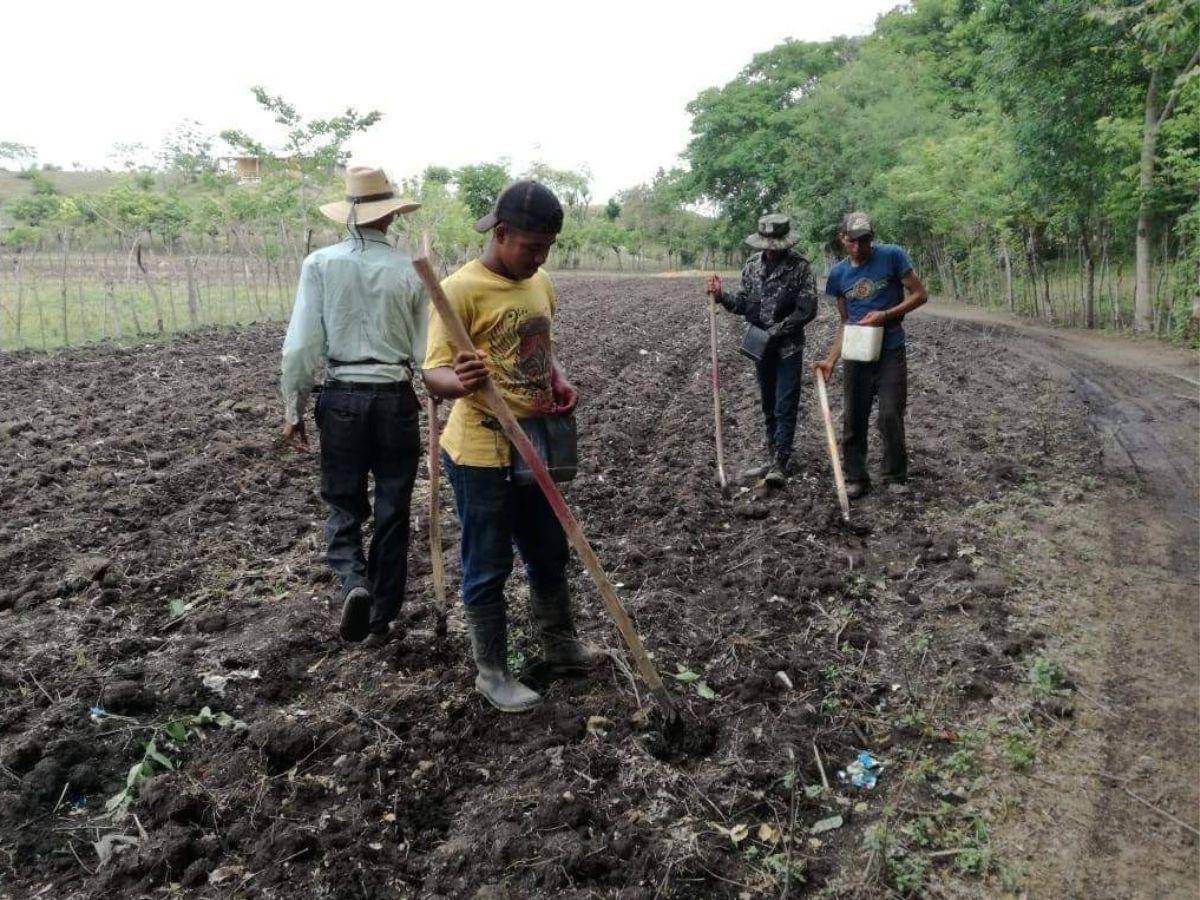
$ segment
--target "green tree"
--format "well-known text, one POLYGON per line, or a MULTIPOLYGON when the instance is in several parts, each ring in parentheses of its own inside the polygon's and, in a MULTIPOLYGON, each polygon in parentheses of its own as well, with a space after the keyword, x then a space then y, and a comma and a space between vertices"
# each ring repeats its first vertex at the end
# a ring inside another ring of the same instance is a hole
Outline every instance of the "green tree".
POLYGON ((273 95, 259 85, 251 89, 259 108, 273 116, 274 122, 283 129, 283 141, 274 148, 240 130, 228 129, 221 132, 221 139, 245 155, 256 157, 267 173, 295 179, 298 185, 292 212, 302 228, 311 228, 317 222, 314 201, 319 192, 331 193, 340 187, 336 182, 339 167, 344 166, 348 159, 347 142, 356 135, 366 132, 383 118, 378 110, 361 113, 349 106, 340 114, 327 118, 306 118, 289 102, 279 95, 273 95))
POLYGON ((423 173, 421 179, 424 182, 431 182, 444 185, 450 184, 454 178, 453 170, 444 166, 431 165, 426 168, 423 173))
POLYGON ((538 181, 553 191, 564 206, 567 216, 573 218, 578 222, 583 220, 591 199, 590 171, 585 168, 580 171, 554 168, 543 162, 534 162, 523 177, 538 181))
POLYGON ((778 206, 790 189, 789 141, 794 132, 795 112, 826 74, 845 65, 856 53, 856 43, 841 38, 825 43, 789 41, 757 56, 735 79, 721 88, 709 88, 688 104, 693 136, 684 154, 690 166, 690 184, 692 195, 718 204, 723 215, 733 219, 744 232, 763 212, 778 206))
POLYGON ((7 160, 15 163, 20 167, 32 165, 37 156, 35 148, 29 145, 11 141, 0 141, 0 161, 7 160))
MULTIPOLYGON (((1096 11, 1096 18, 1121 26, 1136 48, 1144 82, 1143 119, 1138 176, 1139 200, 1135 241, 1136 278, 1135 287, 1135 327, 1145 332, 1153 326, 1153 306, 1150 293, 1151 235, 1156 208, 1155 178, 1159 163, 1158 142, 1164 125, 1174 113, 1188 83, 1196 78, 1200 59, 1200 0, 1105 0, 1096 11)), ((1190 129, 1195 134, 1195 118, 1190 129)))
POLYGON ((165 171, 188 183, 194 183, 204 176, 212 173, 215 168, 215 160, 212 153, 214 138, 204 130, 200 123, 194 120, 184 120, 174 127, 164 140, 159 152, 159 161, 165 171))
POLYGON ((462 166, 455 171, 454 178, 459 197, 473 216, 477 219, 482 217, 492 210, 500 193, 511 180, 506 161, 462 166))

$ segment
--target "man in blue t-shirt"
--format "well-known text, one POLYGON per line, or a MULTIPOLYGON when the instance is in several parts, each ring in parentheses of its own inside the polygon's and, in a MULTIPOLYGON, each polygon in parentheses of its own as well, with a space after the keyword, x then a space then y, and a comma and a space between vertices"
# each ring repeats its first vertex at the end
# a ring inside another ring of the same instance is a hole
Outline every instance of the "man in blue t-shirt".
POLYGON ((904 249, 886 244, 873 246, 873 226, 865 212, 852 212, 843 217, 838 237, 848 256, 836 264, 827 277, 825 293, 836 300, 841 321, 826 359, 813 365, 829 381, 842 348, 843 326, 847 323, 884 328, 882 351, 877 362, 845 361, 842 448, 848 496, 859 498, 869 490, 870 481, 867 470, 868 428, 871 407, 877 395, 879 400, 878 426, 883 443, 883 480, 895 492, 904 492, 907 478, 907 457, 904 426, 907 386, 904 316, 926 302, 929 296, 904 249))

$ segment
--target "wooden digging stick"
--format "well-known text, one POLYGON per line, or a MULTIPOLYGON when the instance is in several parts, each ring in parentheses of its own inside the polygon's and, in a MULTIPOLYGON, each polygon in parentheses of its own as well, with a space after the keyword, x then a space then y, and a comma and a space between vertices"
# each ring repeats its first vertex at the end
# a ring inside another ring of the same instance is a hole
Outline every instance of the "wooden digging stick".
POLYGON ((840 507, 844 521, 849 523, 850 519, 849 502, 831 413, 829 405, 824 375, 820 370, 816 370, 816 380, 820 405, 823 417, 827 439, 829 453, 831 460, 840 507))
MULTIPOLYGON (((568 540, 577 553, 597 587, 603 601, 633 657, 641 676, 651 690, 669 724, 679 720, 670 695, 646 651, 599 560, 583 533, 560 490, 490 378, 479 390, 507 436, 530 469, 564 530, 568 540)), ((456 352, 475 352, 475 348, 463 324, 442 289, 430 261, 431 250, 427 234, 424 238, 421 255, 413 259, 413 265, 426 287, 456 352)))
POLYGON ((426 406, 428 418, 429 448, 428 466, 429 474, 430 507, 429 512, 429 533, 432 582, 439 615, 445 615, 447 607, 440 513, 440 485, 441 467, 439 441, 438 401, 431 395, 427 395, 426 406))
POLYGON ((718 352, 715 298, 710 293, 709 298, 709 313, 713 400, 715 424, 715 436, 718 480, 722 491, 727 490, 727 479, 724 464, 723 442, 719 374, 718 352))

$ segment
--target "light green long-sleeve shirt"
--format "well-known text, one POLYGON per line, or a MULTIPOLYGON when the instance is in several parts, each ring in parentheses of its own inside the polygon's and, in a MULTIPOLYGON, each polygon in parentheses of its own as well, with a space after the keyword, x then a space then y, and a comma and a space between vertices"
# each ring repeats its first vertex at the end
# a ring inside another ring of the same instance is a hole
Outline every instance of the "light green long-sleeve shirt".
POLYGON ((282 350, 281 389, 288 423, 298 424, 320 364, 330 359, 351 363, 368 359, 382 361, 339 366, 334 370, 339 380, 366 382, 408 381, 424 360, 428 322, 428 299, 408 255, 392 248, 381 231, 365 228, 359 230, 366 245, 353 238, 311 253, 303 262, 294 307, 282 350))

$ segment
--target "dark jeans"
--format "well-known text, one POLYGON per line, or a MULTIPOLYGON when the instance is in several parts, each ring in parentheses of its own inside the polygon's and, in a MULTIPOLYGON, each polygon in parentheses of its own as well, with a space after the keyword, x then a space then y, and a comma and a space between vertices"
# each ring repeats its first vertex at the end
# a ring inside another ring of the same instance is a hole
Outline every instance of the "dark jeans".
POLYGON ((371 632, 383 632, 399 612, 406 588, 410 508, 421 445, 418 418, 419 403, 410 385, 396 392, 351 391, 330 381, 319 396, 315 412, 321 439, 321 495, 331 509, 325 530, 328 548, 327 557, 345 592, 361 586, 370 589, 373 599, 370 623, 371 632), (369 555, 363 559, 362 525, 372 511, 367 494, 367 473, 374 474, 375 520, 369 555))
POLYGON ((760 396, 768 445, 773 449, 778 459, 787 462, 792 454, 803 371, 803 350, 799 351, 787 358, 781 358, 776 348, 769 348, 761 361, 755 363, 756 375, 760 390, 760 396))
POLYGON ((537 484, 520 487, 512 482, 509 467, 456 466, 443 452, 444 472, 454 492, 461 529, 462 590, 464 606, 500 604, 504 603, 504 587, 512 569, 514 543, 521 554, 532 590, 546 594, 559 589, 565 584, 569 551, 565 533, 537 484))
POLYGON ((870 483, 867 464, 869 418, 873 401, 878 397, 878 415, 877 424, 883 444, 882 478, 886 482, 905 482, 907 475, 907 458, 904 420, 907 396, 906 351, 903 347, 882 351, 880 359, 873 363, 844 361, 844 396, 842 449, 846 482, 870 483))

